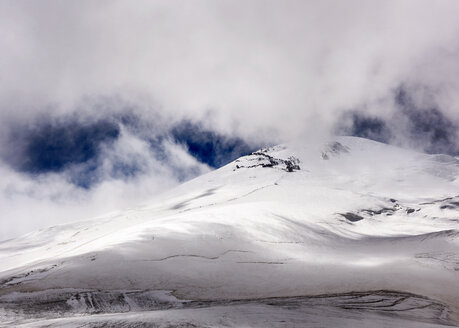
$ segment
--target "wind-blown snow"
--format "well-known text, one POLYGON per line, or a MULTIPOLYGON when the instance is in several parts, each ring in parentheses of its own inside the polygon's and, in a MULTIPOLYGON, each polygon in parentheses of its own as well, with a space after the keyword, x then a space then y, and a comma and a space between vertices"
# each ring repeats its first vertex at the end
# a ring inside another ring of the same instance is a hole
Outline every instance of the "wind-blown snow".
POLYGON ((261 150, 184 184, 142 206, 82 222, 48 228, 0 244, 0 315, 6 324, 26 324, 29 318, 44 317, 44 322, 34 321, 24 326, 78 326, 78 322, 135 322, 128 316, 107 315, 73 318, 76 313, 88 313, 162 310, 158 312, 142 312, 140 321, 166 322, 166 317, 193 322, 198 325, 281 326, 276 320, 284 317, 287 326, 298 326, 309 319, 327 326, 335 325, 343 318, 342 324, 357 327, 396 325, 419 327, 457 324, 459 308, 459 159, 444 155, 426 155, 359 138, 340 137, 324 146, 283 145, 261 150), (342 301, 351 298, 369 297, 368 305, 351 308, 342 301), (293 298, 296 311, 272 301, 293 298), (332 295, 338 298, 319 303, 313 295, 332 295), (219 324, 217 318, 225 312, 229 322, 219 324), (58 313, 65 313, 68 319, 50 320, 58 313), (230 303, 243 300, 251 304, 230 303))

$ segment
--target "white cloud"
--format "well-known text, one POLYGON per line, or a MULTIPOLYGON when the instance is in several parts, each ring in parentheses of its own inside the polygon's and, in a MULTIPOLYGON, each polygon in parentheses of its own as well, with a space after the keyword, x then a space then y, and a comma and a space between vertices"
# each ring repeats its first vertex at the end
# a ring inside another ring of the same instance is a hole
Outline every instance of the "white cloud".
POLYGON ((288 1, 282 4, 276 1, 195 1, 135 1, 81 1, 73 3, 46 1, 36 3, 24 1, 2 2, 2 51, 1 71, 5 72, 0 82, 0 100, 4 108, 33 107, 39 103, 56 104, 57 108, 68 109, 84 95, 112 94, 147 95, 169 112, 201 116, 213 109, 221 120, 216 123, 223 130, 228 116, 242 124, 238 130, 245 131, 267 127, 279 129, 285 137, 300 133, 312 112, 325 117, 324 122, 332 120, 338 111, 385 97, 390 90, 406 80, 437 85, 455 86, 458 76, 447 70, 453 66, 459 43, 459 23, 456 16, 459 5, 456 1, 405 1, 376 2, 358 1, 288 1), (435 74, 438 68, 443 74, 435 74))
POLYGON ((149 148, 148 144, 123 130, 120 137, 112 146, 103 150, 100 156, 103 162, 92 174, 94 178, 100 178, 101 182, 90 189, 79 188, 69 181, 69 177, 72 173, 71 169, 59 174, 55 173, 43 174, 36 177, 19 173, 0 163, 0 205, 2 216, 2 228, 0 232, 0 240, 6 239, 36 229, 52 225, 60 224, 79 219, 85 219, 106 213, 115 210, 130 207, 149 200, 176 185, 181 181, 210 171, 209 167, 200 163, 186 152, 183 148, 167 141, 163 144, 166 157, 161 160, 156 158, 157 154, 149 148), (116 166, 120 164, 137 167, 141 171, 131 177, 120 178, 113 175, 116 166))

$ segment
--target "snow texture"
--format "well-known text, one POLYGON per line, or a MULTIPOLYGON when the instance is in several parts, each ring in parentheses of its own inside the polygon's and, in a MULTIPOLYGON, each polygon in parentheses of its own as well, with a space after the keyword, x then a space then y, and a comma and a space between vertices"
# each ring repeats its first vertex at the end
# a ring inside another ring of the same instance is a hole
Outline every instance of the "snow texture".
POLYGON ((325 145, 282 145, 257 151, 214 171, 190 181, 142 206, 81 222, 52 227, 0 243, 0 325, 23 327, 175 327, 388 327, 436 327, 458 325, 459 318, 459 159, 444 155, 426 155, 355 137, 339 137, 325 145))

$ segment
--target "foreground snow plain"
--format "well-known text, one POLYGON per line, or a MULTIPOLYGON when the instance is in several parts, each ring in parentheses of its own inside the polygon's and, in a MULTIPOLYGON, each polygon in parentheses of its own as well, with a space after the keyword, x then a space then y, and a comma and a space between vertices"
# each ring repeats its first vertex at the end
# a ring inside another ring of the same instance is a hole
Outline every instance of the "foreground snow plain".
POLYGON ((184 184, 156 198, 149 204, 86 221, 48 228, 0 244, 0 325, 22 327, 288 327, 438 327, 459 325, 459 159, 450 156, 422 154, 359 138, 339 137, 323 146, 283 145, 261 150, 184 184))

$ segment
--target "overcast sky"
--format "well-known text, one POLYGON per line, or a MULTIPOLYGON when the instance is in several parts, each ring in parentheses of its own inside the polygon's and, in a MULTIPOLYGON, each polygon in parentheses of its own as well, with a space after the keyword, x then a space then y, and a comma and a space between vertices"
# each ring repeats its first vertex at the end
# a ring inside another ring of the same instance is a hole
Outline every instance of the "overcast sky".
POLYGON ((321 142, 337 131, 366 131, 375 124, 379 139, 422 151, 455 153, 458 149, 459 99, 459 0, 311 1, 140 1, 40 1, 2 0, 0 5, 0 218, 2 225, 0 240, 38 228, 94 215, 123 206, 131 206, 183 181, 217 167, 227 159, 226 152, 236 155, 259 145, 300 139, 321 142), (91 152, 77 155, 59 154, 61 162, 43 166, 43 149, 57 143, 60 149, 82 152, 75 144, 87 144, 91 152), (191 153, 189 137, 196 143, 216 138, 226 141, 210 161, 205 148, 191 153))

